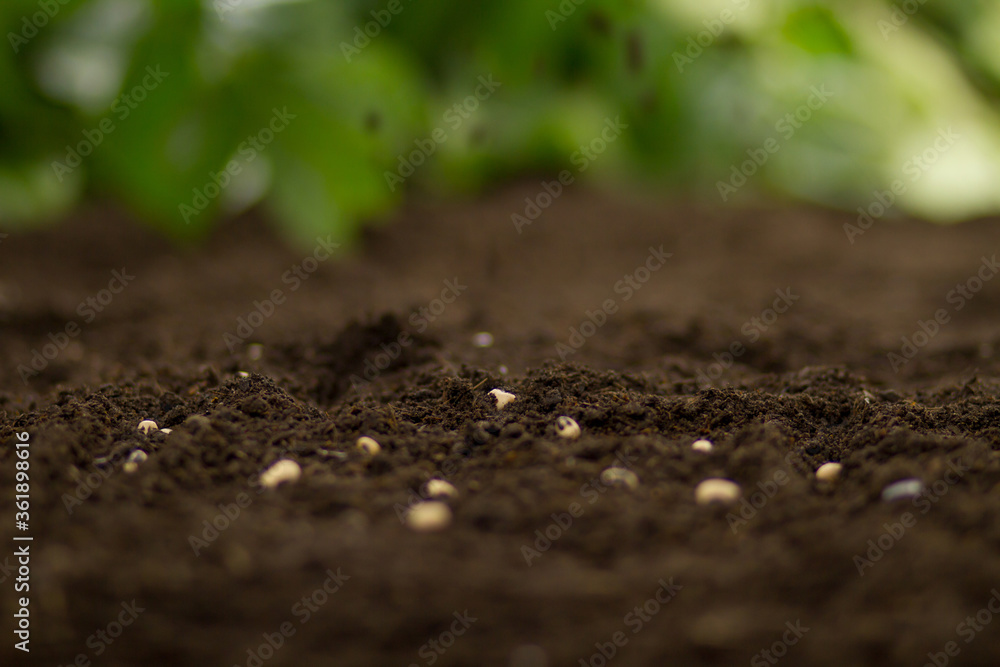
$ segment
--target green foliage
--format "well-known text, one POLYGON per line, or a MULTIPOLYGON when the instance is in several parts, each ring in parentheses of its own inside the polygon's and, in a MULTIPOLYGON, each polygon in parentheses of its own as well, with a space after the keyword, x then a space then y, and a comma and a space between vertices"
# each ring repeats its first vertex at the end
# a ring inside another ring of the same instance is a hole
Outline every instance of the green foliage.
POLYGON ((1000 85, 1000 54, 994 49, 1000 11, 987 2, 922 5, 912 16, 890 3, 719 0, 707 3, 690 0, 488 0, 479 3, 415 0, 328 2, 317 0, 66 0, 4 0, 0 15, 6 46, 0 50, 0 223, 7 227, 53 218, 87 197, 121 202, 143 219, 179 238, 198 238, 220 217, 263 201, 292 236, 307 240, 322 232, 350 239, 361 222, 379 217, 399 203, 407 190, 469 191, 521 174, 576 170, 572 155, 598 137, 606 118, 620 117, 629 129, 579 176, 717 196, 735 167, 776 132, 779 121, 807 101, 812 86, 826 85, 835 93, 751 176, 739 198, 761 191, 850 207, 870 201, 872 190, 891 184, 908 156, 927 147, 941 126, 953 125, 966 138, 899 201, 904 210, 945 218, 998 210, 1000 201, 993 178, 1000 153, 1000 125, 992 104, 1000 85), (410 155, 437 130, 446 137, 399 183, 410 155), (481 77, 493 77, 501 88, 455 115, 455 107, 473 98, 481 77), (276 113, 287 120, 278 132, 269 129, 276 113), (986 170, 963 178, 963 170, 986 170))

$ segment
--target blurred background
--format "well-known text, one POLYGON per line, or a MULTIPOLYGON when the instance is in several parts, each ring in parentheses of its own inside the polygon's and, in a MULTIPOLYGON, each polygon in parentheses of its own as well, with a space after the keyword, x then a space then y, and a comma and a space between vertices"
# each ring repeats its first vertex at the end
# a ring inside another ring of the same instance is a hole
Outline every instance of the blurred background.
POLYGON ((383 217, 410 195, 464 197, 514 179, 563 180, 592 187, 637 190, 731 205, 764 199, 812 202, 874 216, 916 215, 945 223, 1000 211, 1000 2, 725 0, 510 0, 471 3, 448 0, 5 0, 0 9, 0 228, 9 230, 51 221, 87 201, 116 202, 141 221, 178 238, 199 238, 221 218, 259 204, 289 237, 309 239, 322 232, 349 239, 363 223, 383 217))

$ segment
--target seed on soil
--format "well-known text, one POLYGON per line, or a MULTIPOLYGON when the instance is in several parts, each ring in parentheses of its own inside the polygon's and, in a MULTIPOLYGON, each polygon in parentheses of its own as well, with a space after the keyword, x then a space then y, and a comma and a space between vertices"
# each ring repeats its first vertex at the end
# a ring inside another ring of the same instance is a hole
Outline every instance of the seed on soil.
POLYGON ((381 445, 374 439, 368 436, 361 436, 356 442, 356 447, 368 456, 375 456, 381 452, 381 445))
POLYGON ((266 488, 274 488, 285 482, 296 482, 301 476, 301 469, 298 463, 289 459, 283 459, 276 462, 260 475, 260 484, 266 488))
POLYGON ((556 421, 556 432, 561 437, 569 439, 574 439, 580 436, 581 432, 580 426, 578 424, 574 419, 568 416, 560 416, 556 421))
POLYGON ((910 499, 920 495, 924 489, 923 483, 920 479, 914 478, 910 478, 895 482, 884 488, 881 497, 884 502, 890 502, 902 499, 910 499))
POLYGON ((445 480, 439 479, 430 479, 426 485, 426 495, 430 498, 455 498, 458 494, 457 489, 450 483, 445 480))
POLYGON ((692 443, 691 447, 695 451, 707 453, 712 451, 714 447, 713 443, 708 440, 704 439, 700 439, 692 443))
POLYGON ((240 371, 236 374, 240 377, 245 378, 250 376, 249 372, 244 371, 240 371))
POLYGON ((171 428, 164 428, 159 430, 161 434, 168 435, 173 432, 171 428))
POLYGON ((149 420, 144 420, 139 423, 137 428, 139 432, 144 434, 148 434, 159 429, 155 421, 149 420))
POLYGON ((427 501, 415 504, 406 516, 406 523, 413 530, 419 532, 431 532, 443 530, 452 522, 452 511, 446 503, 438 501, 427 501))
POLYGON ((735 501, 740 497, 741 489, 739 485, 731 480, 719 478, 710 478, 699 483, 695 490, 695 498, 697 503, 703 505, 709 504, 714 502, 731 503, 735 501))
POLYGON ((828 462, 821 465, 815 472, 816 478, 822 481, 832 481, 836 479, 840 476, 842 469, 842 464, 835 462, 828 462))
POLYGON ((145 462, 148 458, 146 452, 140 449, 136 449, 129 454, 123 467, 124 473, 131 474, 137 471, 139 464, 145 462))
POLYGON ((497 388, 488 392, 496 399, 496 406, 498 409, 502 409, 508 404, 516 399, 515 395, 497 388))
POLYGON ((491 347, 494 343, 494 336, 489 332, 479 332, 473 335, 472 340, 473 343, 476 347, 485 348, 491 347))
POLYGON ((639 480, 636 474, 626 468, 618 467, 610 467, 601 472, 600 478, 605 485, 611 486, 615 485, 622 486, 630 490, 636 489, 639 484, 639 480))

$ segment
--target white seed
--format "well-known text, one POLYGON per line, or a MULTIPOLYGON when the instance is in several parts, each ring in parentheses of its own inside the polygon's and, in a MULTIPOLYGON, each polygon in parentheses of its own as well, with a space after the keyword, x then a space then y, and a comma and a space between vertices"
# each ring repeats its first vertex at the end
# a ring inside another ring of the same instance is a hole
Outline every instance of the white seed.
POLYGON ((832 481, 836 479, 840 476, 842 469, 842 464, 835 462, 828 462, 821 465, 815 472, 816 478, 822 481, 832 481))
POLYGON ((158 426, 154 421, 150 420, 144 420, 139 423, 137 427, 138 431, 144 434, 148 434, 154 431, 158 430, 158 426))
POLYGON ((489 332, 479 332, 473 335, 472 342, 476 347, 485 348, 491 347, 494 343, 494 336, 489 332))
POLYGON ((266 488, 274 488, 285 482, 295 482, 301 477, 301 469, 298 463, 289 459, 283 459, 276 462, 260 475, 260 484, 266 488))
POLYGON ((568 416, 560 416, 556 421, 556 432, 561 437, 569 439, 574 439, 580 436, 581 432, 580 426, 578 424, 574 419, 568 416))
POLYGON ((636 474, 626 468, 616 467, 610 467, 601 472, 600 479, 607 486, 619 485, 631 490, 636 489, 639 484, 639 480, 636 474))
POLYGON ((123 464, 123 471, 127 474, 131 474, 135 473, 138 469, 138 465, 136 462, 128 461, 123 464))
POLYGON ((374 456, 380 453, 381 447, 379 443, 373 438, 366 436, 361 436, 356 442, 356 447, 369 456, 374 456))
POLYGON ((426 485, 426 495, 430 498, 453 498, 457 496, 458 492, 455 486, 445 480, 439 479, 430 479, 426 485))
POLYGON ((708 440, 704 439, 700 439, 692 443, 691 447, 695 451, 706 453, 713 451, 714 446, 712 442, 708 440))
POLYGON ((919 479, 915 478, 909 478, 892 483, 884 489, 881 495, 883 502, 891 502, 896 500, 913 498, 920 495, 924 490, 923 482, 919 479))
POLYGON ((131 452, 127 458, 127 462, 141 463, 145 462, 148 458, 146 452, 140 449, 136 449, 131 452))
POLYGON ((249 372, 244 371, 240 371, 236 374, 240 377, 241 377, 245 378, 250 376, 249 372))
POLYGON ((496 399, 496 406, 498 409, 502 409, 508 404, 516 399, 515 395, 497 388, 488 392, 496 399))
POLYGON ((172 433, 172 429, 168 428, 162 428, 164 429, 160 429, 160 432, 166 435, 172 433))
POLYGON ((406 523, 413 530, 419 532, 431 532, 443 530, 452 522, 452 511, 446 503, 438 501, 427 501, 415 504, 406 516, 406 523))
POLYGON ((714 502, 731 503, 740 498, 741 490, 740 486, 731 480, 719 478, 710 478, 699 483, 695 490, 695 498, 697 503, 703 505, 709 504, 714 502))

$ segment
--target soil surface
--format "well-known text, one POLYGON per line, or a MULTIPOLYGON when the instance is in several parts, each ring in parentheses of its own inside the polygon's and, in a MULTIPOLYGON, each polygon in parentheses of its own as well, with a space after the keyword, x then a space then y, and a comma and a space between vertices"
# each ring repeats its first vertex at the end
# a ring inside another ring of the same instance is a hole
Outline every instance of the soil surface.
POLYGON ((387 666, 468 665, 527 667, 594 665, 995 665, 1000 649, 1000 525, 1000 281, 994 278, 1000 221, 984 220, 949 228, 883 219, 850 242, 843 226, 855 217, 814 209, 715 210, 693 205, 632 200, 582 190, 566 193, 519 233, 510 220, 539 189, 531 182, 465 203, 415 203, 331 260, 324 248, 286 246, 255 213, 225 226, 203 247, 179 248, 101 207, 44 230, 5 237, 0 244, 0 448, 3 664, 53 665, 387 666), (421 533, 405 522, 431 476, 455 485, 450 526, 421 533), (17 535, 30 535, 30 663, 13 645, 17 535), (23 431, 30 441, 30 526, 15 529, 15 442, 23 431), (714 476, 736 481, 743 493, 733 504, 698 505, 694 488, 714 476), (300 480, 265 490, 258 475, 282 457, 301 464, 300 480), (923 481, 917 498, 882 499, 886 486, 909 477, 923 481), (823 483, 812 473, 827 460, 843 463, 840 479, 823 483), (557 435, 556 419, 574 417, 583 433, 575 440, 557 435), (630 468, 635 488, 601 476, 609 466, 630 468), (382 452, 370 457, 354 445, 362 434, 377 439, 382 452), (517 395, 501 410, 489 392, 496 387, 517 395), (173 432, 136 430, 146 418, 173 432), (699 437, 716 444, 710 453, 691 449, 699 437))

